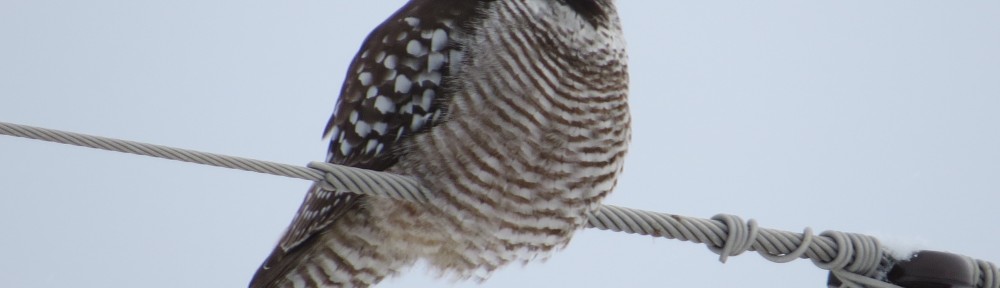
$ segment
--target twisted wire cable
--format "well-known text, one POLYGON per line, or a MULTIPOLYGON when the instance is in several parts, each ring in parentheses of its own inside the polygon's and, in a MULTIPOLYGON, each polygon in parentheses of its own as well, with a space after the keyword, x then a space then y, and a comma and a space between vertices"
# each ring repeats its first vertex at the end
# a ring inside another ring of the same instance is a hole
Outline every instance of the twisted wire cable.
MULTIPOLYGON (((755 251, 769 261, 782 263, 802 258, 810 259, 817 267, 829 270, 843 282, 843 287, 900 287, 886 282, 886 273, 899 259, 893 259, 873 236, 835 231, 826 231, 817 236, 808 228, 802 233, 760 228, 754 220, 745 222, 737 216, 720 214, 709 220, 608 205, 604 205, 588 218, 588 227, 597 229, 667 238, 706 244, 710 250, 720 255, 720 262, 747 251, 755 251)), ((434 195, 410 177, 378 171, 367 170, 321 162, 313 162, 305 167, 170 147, 23 125, 0 122, 0 134, 66 144, 168 159, 316 181, 331 191, 348 191, 422 203, 434 195)), ((1000 268, 991 262, 965 257, 969 262, 974 264, 975 287, 1000 288, 1000 268)))
POLYGON ((322 179, 322 174, 317 171, 304 167, 239 157, 197 151, 160 145, 97 136, 4 122, 0 122, 0 134, 45 141, 140 155, 220 167, 289 177, 315 181, 322 179))

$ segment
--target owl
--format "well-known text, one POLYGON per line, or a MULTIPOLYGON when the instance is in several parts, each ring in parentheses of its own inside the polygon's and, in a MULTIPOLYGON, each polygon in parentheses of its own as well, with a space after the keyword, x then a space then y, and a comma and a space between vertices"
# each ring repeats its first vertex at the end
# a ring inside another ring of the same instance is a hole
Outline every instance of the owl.
POLYGON ((313 185, 286 232, 251 280, 250 287, 368 287, 421 260, 441 274, 461 279, 483 279, 502 266, 544 258, 564 247, 616 185, 630 138, 630 118, 627 103, 627 54, 614 0, 411 0, 370 33, 351 63, 325 134, 330 140, 327 162, 411 176, 432 192, 426 204, 329 190, 313 185))

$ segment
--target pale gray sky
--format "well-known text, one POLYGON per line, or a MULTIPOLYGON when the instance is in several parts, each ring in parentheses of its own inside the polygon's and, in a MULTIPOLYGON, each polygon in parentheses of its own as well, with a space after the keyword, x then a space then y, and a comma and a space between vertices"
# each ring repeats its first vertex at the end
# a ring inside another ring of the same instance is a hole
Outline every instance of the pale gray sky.
MULTIPOLYGON (((864 1, 656 1, 624 0, 618 1, 630 46, 634 140, 619 187, 606 203, 699 217, 728 213, 758 220, 762 226, 797 231, 807 227, 880 234, 993 261, 1000 261, 997 205, 1000 194, 1000 2, 984 0, 952 1, 908 0, 864 1)), ((296 164, 323 159, 326 143, 319 139, 348 63, 364 35, 405 1, 107 0, 0 0, 0 120, 296 164)), ((308 182, 6 137, 0 139, 0 287, 243 287, 296 211, 308 182)), ((773 264, 749 253, 722 264, 703 245, 586 229, 566 249, 548 261, 499 271, 484 287, 825 287, 826 273, 803 260, 787 264, 773 264)), ((425 287, 446 285, 418 268, 385 283, 384 287, 425 287)))

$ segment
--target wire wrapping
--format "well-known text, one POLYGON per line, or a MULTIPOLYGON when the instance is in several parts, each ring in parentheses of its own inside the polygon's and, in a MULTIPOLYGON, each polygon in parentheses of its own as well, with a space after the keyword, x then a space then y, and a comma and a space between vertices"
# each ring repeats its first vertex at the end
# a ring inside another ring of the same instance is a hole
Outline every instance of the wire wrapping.
MULTIPOLYGON (((769 261, 782 263, 801 258, 811 259, 816 266, 830 271, 842 281, 845 287, 900 287, 884 281, 885 274, 895 261, 872 236, 827 230, 816 237, 808 227, 802 234, 758 227, 754 220, 745 222, 737 216, 720 214, 710 219, 694 218, 603 204, 597 212, 588 216, 588 227, 597 229, 667 238, 706 244, 710 250, 720 255, 720 262, 747 251, 755 251, 769 261)), ((23 125, 0 122, 0 134, 66 144, 242 170, 316 181, 328 189, 375 195, 408 201, 425 202, 432 194, 410 177, 383 172, 367 170, 321 162, 313 162, 305 167, 170 147, 23 125)), ((1000 268, 991 262, 966 257, 977 268, 974 272, 976 287, 1000 288, 1000 268)))

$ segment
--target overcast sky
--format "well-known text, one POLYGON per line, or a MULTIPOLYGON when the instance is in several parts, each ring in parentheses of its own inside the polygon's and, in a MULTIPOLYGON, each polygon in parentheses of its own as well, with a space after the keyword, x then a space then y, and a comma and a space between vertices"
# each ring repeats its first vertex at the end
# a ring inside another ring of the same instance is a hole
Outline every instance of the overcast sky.
MULTIPOLYGON (((806 227, 868 233, 1000 262, 997 204, 1000 200, 1000 1, 860 0, 828 1, 666 1, 620 0, 619 7, 630 46, 634 139, 619 188, 605 203, 705 218, 721 212, 757 219, 762 226, 799 232, 806 227)), ((326 144, 320 137, 349 62, 363 37, 405 1, 109 0, 0 0, 0 120, 295 164, 324 159, 326 144)), ((300 203, 309 182, 0 136, 0 287, 243 287, 273 246, 300 203)), ((592 230, 581 231, 567 249, 546 262, 510 267, 495 274, 482 287, 825 287, 826 273, 805 260, 775 265, 750 252, 722 263, 701 244, 592 230)), ((384 283, 383 287, 424 287, 452 285, 417 268, 384 283)), ((454 287, 472 287, 476 283, 458 282, 454 287)))

